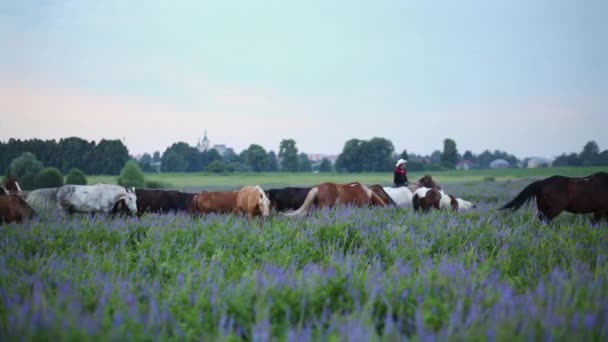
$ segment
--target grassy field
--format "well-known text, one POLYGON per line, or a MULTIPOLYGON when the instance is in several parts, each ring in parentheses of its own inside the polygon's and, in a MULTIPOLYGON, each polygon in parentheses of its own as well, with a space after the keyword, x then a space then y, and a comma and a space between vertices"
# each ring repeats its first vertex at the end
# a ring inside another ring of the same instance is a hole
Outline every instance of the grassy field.
POLYGON ((263 221, 251 221, 230 215, 193 218, 182 215, 147 215, 140 219, 66 217, 56 212, 43 212, 41 217, 26 225, 0 225, 0 341, 164 340, 189 341, 399 341, 495 341, 513 340, 604 341, 608 338, 608 225, 593 226, 586 216, 562 215, 551 225, 539 224, 531 207, 514 213, 496 212, 496 203, 520 191, 525 179, 493 182, 448 183, 454 192, 476 200, 478 208, 464 214, 447 211, 418 214, 409 209, 385 208, 344 208, 317 211, 307 218, 287 217, 275 214, 263 221))
MULTIPOLYGON (((311 173, 261 173, 218 175, 206 173, 180 173, 146 174, 147 179, 159 181, 166 183, 171 187, 180 188, 235 187, 256 184, 267 187, 273 186, 296 185, 306 186, 327 182, 345 183, 357 181, 367 184, 379 184, 390 185, 392 181, 392 173, 363 173, 359 174, 333 173, 326 174, 322 173, 315 174, 311 173)), ((426 172, 430 174, 440 183, 455 183, 478 182, 490 177, 497 181, 501 181, 526 178, 546 177, 557 174, 568 176, 583 176, 599 171, 608 171, 608 167, 581 168, 553 168, 519 169, 481 170, 462 170, 426 172)), ((98 182, 115 184, 117 176, 90 176, 88 180, 91 185, 98 182)), ((423 176, 425 172, 409 172, 408 176, 409 180, 416 180, 423 176)))

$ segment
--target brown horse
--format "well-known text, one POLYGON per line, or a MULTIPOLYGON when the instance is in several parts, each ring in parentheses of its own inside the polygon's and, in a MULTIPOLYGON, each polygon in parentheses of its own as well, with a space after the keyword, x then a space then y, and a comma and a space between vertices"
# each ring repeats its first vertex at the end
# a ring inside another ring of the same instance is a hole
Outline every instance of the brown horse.
POLYGON ((264 191, 258 186, 247 186, 237 191, 215 192, 204 192, 196 194, 193 197, 190 211, 195 214, 198 213, 206 214, 210 213, 225 214, 235 213, 236 214, 245 214, 249 217, 258 216, 268 216, 270 203, 264 191))
POLYGON ((423 212, 427 212, 431 209, 440 209, 440 204, 442 196, 440 190, 423 187, 417 190, 414 194, 412 200, 413 207, 415 211, 423 210, 423 212))
POLYGON ((309 192, 302 206, 297 210, 286 215, 291 216, 307 214, 313 205, 319 208, 327 207, 332 208, 339 204, 358 206, 366 206, 370 205, 379 206, 386 206, 385 202, 369 188, 357 182, 347 184, 323 183, 312 188, 309 192))
POLYGON ((504 210, 509 209, 513 211, 517 210, 533 198, 535 198, 538 210, 537 217, 542 221, 549 222, 563 211, 565 211, 576 214, 594 214, 593 222, 597 222, 603 219, 608 219, 608 173, 603 172, 599 172, 585 177, 575 178, 556 175, 545 179, 533 182, 527 186, 511 201, 498 210, 504 210))
POLYGON ((431 175, 426 175, 419 179, 419 180, 417 184, 417 188, 420 188, 425 187, 430 189, 441 190, 443 189, 437 184, 436 184, 431 175))
POLYGON ((19 194, 17 195, 23 196, 23 192, 20 187, 15 177, 8 177, 5 182, 3 186, 1 187, 0 188, 3 188, 4 192, 8 195, 19 194))
POLYGON ((383 202, 387 205, 394 206, 396 206, 396 204, 392 198, 387 193, 381 185, 377 184, 373 185, 368 188, 373 191, 377 196, 381 198, 383 202))
POLYGON ((13 222, 20 223, 27 220, 31 220, 35 215, 34 211, 24 199, 19 196, 13 195, 4 195, 0 197, 0 223, 9 223, 13 222))

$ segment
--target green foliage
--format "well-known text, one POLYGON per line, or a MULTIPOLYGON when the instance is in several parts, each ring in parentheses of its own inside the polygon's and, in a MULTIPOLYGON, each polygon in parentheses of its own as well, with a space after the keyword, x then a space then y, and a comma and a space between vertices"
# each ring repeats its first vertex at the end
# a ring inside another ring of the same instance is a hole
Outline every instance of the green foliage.
POLYGON ((25 152, 18 157, 12 160, 8 169, 7 175, 11 177, 15 177, 19 183, 22 189, 26 190, 30 190, 35 188, 35 184, 34 179, 37 174, 41 171, 43 167, 41 162, 37 160, 35 155, 29 152, 25 152))
POLYGON ((281 167, 282 171, 289 172, 296 172, 299 170, 298 165, 298 150, 296 146, 296 142, 292 139, 285 139, 280 142, 279 152, 278 156, 281 162, 281 167))
POLYGON ((156 180, 152 180, 146 179, 144 182, 144 187, 148 189, 157 189, 170 188, 171 186, 171 184, 167 182, 156 180))
POLYGON ((217 161, 214 161, 209 165, 207 169, 209 172, 216 173, 222 173, 226 171, 226 166, 224 162, 220 160, 215 160, 217 161))
POLYGON ((268 166, 266 170, 264 171, 271 172, 275 172, 279 171, 279 165, 277 156, 275 152, 274 151, 270 151, 269 153, 268 151, 268 166))
POLYGON ((355 172, 390 172, 394 166, 393 154, 394 152, 394 147, 391 141, 383 138, 375 137, 368 141, 356 139, 352 139, 346 142, 342 152, 338 157, 336 164, 336 171, 355 172))
POLYGON ((300 153, 298 156, 298 171, 301 172, 311 172, 312 170, 312 166, 311 162, 308 158, 307 154, 305 153, 300 153))
POLYGON ((458 162, 459 157, 458 156, 458 152, 455 141, 448 138, 444 140, 444 144, 443 151, 440 158, 441 166, 451 169, 455 167, 458 162))
POLYGON ((46 188, 59 187, 64 184, 64 178, 60 171, 56 168, 52 167, 47 167, 38 172, 34 178, 34 184, 35 188, 46 188))
POLYGON ((319 166, 319 172, 331 172, 333 171, 333 167, 331 162, 326 158, 323 158, 319 166))
POLYGON ((78 169, 71 169, 69 173, 67 174, 66 179, 66 184, 81 185, 86 185, 87 183, 86 175, 80 170, 78 169))
POLYGON ((252 144, 245 150, 241 153, 240 158, 251 170, 255 172, 259 172, 266 171, 270 164, 270 160, 268 155, 265 149, 261 145, 252 144))
POLYGON ((138 161, 138 163, 143 172, 152 172, 156 171, 156 170, 152 164, 153 160, 152 156, 148 153, 144 153, 138 161))
POLYGON ((144 175, 143 171, 140 168, 136 161, 130 159, 125 165, 120 174, 120 176, 117 181, 118 185, 129 187, 143 187, 145 182, 144 175))

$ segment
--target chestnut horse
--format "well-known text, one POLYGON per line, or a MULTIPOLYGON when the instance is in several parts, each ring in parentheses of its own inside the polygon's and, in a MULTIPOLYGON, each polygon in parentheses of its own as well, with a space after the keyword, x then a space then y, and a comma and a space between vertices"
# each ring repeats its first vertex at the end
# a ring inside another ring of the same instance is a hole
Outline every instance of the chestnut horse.
POLYGON ((199 213, 206 214, 212 213, 221 214, 240 213, 248 215, 249 217, 258 216, 268 216, 270 202, 264 191, 258 186, 247 186, 237 191, 215 192, 202 192, 194 195, 192 199, 191 210, 193 214, 199 213))
POLYGON ((35 215, 35 213, 31 206, 23 199, 19 196, 15 195, 0 195, 0 223, 9 223, 13 222, 20 223, 27 220, 31 220, 35 215))
POLYGON ((24 198, 24 194, 17 181, 16 178, 12 177, 8 177, 5 182, 3 186, 0 186, 7 195, 18 195, 24 198))
POLYGON ((364 206, 373 205, 386 207, 386 203, 369 188, 357 182, 346 184, 324 183, 311 188, 303 204, 297 211, 285 214, 289 216, 303 215, 309 212, 312 205, 321 208, 325 207, 332 208, 339 204, 358 206, 364 206))
POLYGON ((383 200, 388 207, 388 205, 392 206, 396 206, 396 204, 392 197, 385 190, 385 188, 378 184, 376 184, 369 187, 370 191, 371 190, 383 200))
POLYGON ((608 220, 608 173, 604 172, 598 172, 585 177, 569 177, 556 175, 545 179, 533 182, 527 186, 512 200, 498 210, 504 210, 508 209, 515 211, 535 197, 538 211, 537 216, 540 220, 548 223, 562 212, 565 211, 576 214, 594 214, 593 221, 597 222, 603 219, 608 220))

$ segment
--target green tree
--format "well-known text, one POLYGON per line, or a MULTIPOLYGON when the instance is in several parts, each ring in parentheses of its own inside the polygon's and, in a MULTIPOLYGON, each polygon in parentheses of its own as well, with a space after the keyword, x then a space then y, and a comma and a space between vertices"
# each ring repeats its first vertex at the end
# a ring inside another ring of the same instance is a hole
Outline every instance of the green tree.
POLYGON ((19 183, 22 189, 30 190, 35 188, 34 180, 35 176, 41 171, 43 167, 41 162, 37 160, 35 155, 30 152, 24 152, 18 157, 12 160, 7 173, 8 176, 15 177, 19 183))
POLYGON ((94 142, 89 142, 83 139, 76 137, 70 137, 68 138, 60 139, 57 145, 58 155, 58 162, 54 163, 62 172, 68 172, 69 169, 74 168, 79 168, 81 169, 89 167, 95 146, 94 142))
POLYGON ((66 178, 66 184, 80 185, 85 185, 87 184, 87 180, 85 174, 81 170, 77 169, 71 169, 67 175, 66 178))
POLYGON ((189 170, 194 156, 194 152, 199 152, 194 149, 184 142, 179 142, 173 144, 164 151, 161 158, 161 172, 185 172, 189 170))
POLYGON ((154 170, 152 163, 153 160, 151 155, 148 153, 144 153, 138 161, 138 163, 143 172, 153 172, 154 170))
POLYGON ((597 165, 597 162, 600 151, 599 147, 595 141, 590 141, 585 144, 579 156, 580 161, 582 166, 590 166, 597 165))
POLYGON ((241 158, 244 162, 244 163, 250 167, 252 171, 257 172, 261 172, 267 169, 270 162, 268 155, 265 149, 261 146, 256 144, 252 144, 245 150, 241 154, 241 158))
POLYGON ((300 153, 298 156, 298 162, 299 172, 312 172, 312 165, 306 153, 300 153))
POLYGON ((408 155, 407 150, 404 149, 398 157, 398 158, 406 160, 409 160, 409 156, 408 155))
POLYGON ((84 169, 90 174, 119 175, 121 169, 130 158, 129 155, 128 150, 121 140, 108 140, 102 139, 95 147, 92 152, 89 165, 84 169))
POLYGON ((121 171, 117 183, 122 186, 131 187, 143 187, 145 183, 144 174, 138 164, 134 160, 130 160, 126 162, 124 167, 121 171))
POLYGON ((159 151, 155 151, 153 154, 153 161, 154 163, 158 163, 161 162, 161 155, 159 151))
POLYGON ((207 171, 215 173, 221 173, 225 171, 226 170, 226 166, 224 162, 221 160, 216 160, 212 162, 211 162, 207 168, 207 171))
POLYGON ((319 172, 332 172, 332 164, 327 158, 323 158, 319 166, 319 172))
POLYGON ((296 142, 292 139, 285 139, 280 142, 279 152, 278 156, 280 161, 282 170, 288 172, 297 172, 299 168, 298 167, 298 150, 296 146, 296 142))
POLYGON ((47 188, 58 187, 62 186, 64 182, 64 178, 59 169, 52 167, 47 167, 38 172, 34 178, 34 184, 35 188, 47 188))
POLYGON ((444 144, 443 151, 440 158, 441 166, 448 168, 454 168, 458 162, 458 153, 455 141, 448 138, 444 140, 444 144))
POLYGON ((335 167, 337 171, 355 172, 359 172, 362 170, 360 161, 361 159, 361 145, 363 141, 356 139, 351 139, 346 142, 344 146, 341 154, 337 158, 335 167))
POLYGON ((277 156, 274 151, 270 151, 269 153, 268 151, 268 156, 269 162, 268 167, 266 171, 271 172, 275 172, 279 171, 279 168, 277 156))

